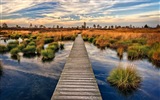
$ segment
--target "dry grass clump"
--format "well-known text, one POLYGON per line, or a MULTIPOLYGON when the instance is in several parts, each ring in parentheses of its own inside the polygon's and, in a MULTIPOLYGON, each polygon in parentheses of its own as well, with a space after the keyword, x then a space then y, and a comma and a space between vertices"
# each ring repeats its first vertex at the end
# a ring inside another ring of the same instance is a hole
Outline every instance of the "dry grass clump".
POLYGON ((121 66, 119 66, 111 71, 109 76, 107 77, 107 81, 112 85, 117 87, 119 90, 124 91, 128 91, 136 89, 139 87, 141 81, 141 77, 138 75, 136 70, 132 65, 128 65, 126 68, 121 66))

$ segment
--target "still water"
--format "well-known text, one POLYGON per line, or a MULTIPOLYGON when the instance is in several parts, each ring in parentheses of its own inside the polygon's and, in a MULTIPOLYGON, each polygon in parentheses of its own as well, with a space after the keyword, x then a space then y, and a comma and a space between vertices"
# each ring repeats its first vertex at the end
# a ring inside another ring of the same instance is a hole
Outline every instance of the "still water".
POLYGON ((65 63, 66 59, 68 56, 70 52, 73 42, 65 42, 65 49, 56 53, 55 59, 51 62, 46 62, 44 63, 42 62, 40 57, 28 58, 24 58, 22 55, 19 63, 17 60, 12 60, 9 53, 7 54, 0 55, 0 60, 2 60, 3 64, 3 74, 0 78, 0 100, 50 100, 50 99, 58 81, 60 75, 65 63))
POLYGON ((127 59, 127 55, 125 52, 122 60, 120 60, 117 56, 117 55, 116 51, 109 49, 101 50, 91 44, 87 43, 85 45, 87 49, 92 65, 95 76, 97 80, 98 84, 103 100, 160 100, 160 69, 155 66, 151 63, 146 60, 142 60, 130 61, 127 59), (126 66, 126 65, 131 64, 135 65, 136 69, 137 70, 139 75, 142 77, 142 81, 140 86, 138 89, 127 95, 124 94, 119 91, 114 87, 109 84, 106 79, 109 75, 110 71, 120 64, 126 66))
MULTIPOLYGON (((160 98, 160 69, 148 61, 146 60, 142 60, 130 61, 127 59, 127 55, 125 52, 122 60, 118 59, 116 51, 109 49, 101 50, 89 43, 85 43, 91 62, 98 84, 103 100, 159 100, 160 98), (125 66, 128 64, 132 64, 136 66, 137 71, 140 75, 142 77, 142 81, 140 86, 138 89, 127 95, 125 95, 109 84, 106 80, 106 79, 109 75, 110 71, 118 66, 120 64, 121 64, 125 66)), ((40 57, 28 58, 21 57, 20 63, 16 60, 12 60, 9 53, 7 54, 0 55, 0 60, 4 61, 3 62, 3 74, 0 78, 0 100, 50 100, 51 97, 59 78, 61 72, 64 66, 66 59, 68 56, 70 52, 73 42, 65 42, 65 49, 56 53, 56 55, 55 59, 51 62, 47 62, 43 63, 40 57)))

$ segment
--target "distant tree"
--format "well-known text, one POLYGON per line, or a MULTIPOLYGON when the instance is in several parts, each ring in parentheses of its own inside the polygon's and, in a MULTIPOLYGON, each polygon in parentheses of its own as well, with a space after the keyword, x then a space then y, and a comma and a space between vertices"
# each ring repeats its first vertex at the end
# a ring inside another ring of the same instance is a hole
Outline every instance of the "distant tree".
POLYGON ((115 27, 112 25, 111 28, 112 29, 115 27))
POLYGON ((147 24, 143 27, 145 28, 149 28, 149 26, 147 24))
POLYGON ((84 27, 82 28, 86 28, 86 22, 84 22, 84 27))
POLYGON ((18 25, 16 25, 16 28, 22 28, 18 25))
POLYGON ((159 23, 156 27, 156 28, 160 28, 160 27, 159 23))
POLYGON ((52 28, 55 28, 55 26, 54 24, 52 28))
POLYGON ((107 29, 107 26, 104 26, 104 29, 107 29))
POLYGON ((32 23, 30 23, 29 28, 32 28, 32 23))
POLYGON ((130 28, 133 28, 132 24, 131 26, 130 24, 130 28))
POLYGON ((8 28, 8 25, 5 23, 3 23, 2 26, 2 28, 8 28))
POLYGON ((79 29, 79 26, 77 26, 77 29, 79 29))
POLYGON ((94 23, 93 28, 96 28, 96 25, 94 23))
POLYGON ((34 28, 38 28, 36 24, 34 27, 34 28))
POLYGON ((84 25, 82 25, 81 28, 84 28, 84 25))
POLYGON ((45 28, 45 26, 41 25, 40 24, 39 28, 45 28))
POLYGON ((97 28, 100 28, 100 25, 98 23, 97 28))
POLYGON ((57 29, 59 29, 59 25, 57 25, 57 29))

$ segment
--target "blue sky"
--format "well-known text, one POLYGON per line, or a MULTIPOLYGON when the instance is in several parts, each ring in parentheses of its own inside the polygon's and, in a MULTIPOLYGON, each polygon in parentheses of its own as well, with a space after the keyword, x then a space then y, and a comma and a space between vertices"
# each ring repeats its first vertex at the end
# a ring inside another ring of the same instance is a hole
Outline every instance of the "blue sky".
POLYGON ((87 25, 92 26, 94 25, 92 24, 99 24, 103 26, 108 25, 129 25, 131 24, 137 26, 141 26, 145 24, 147 24, 151 26, 155 26, 160 23, 159 20, 160 20, 159 15, 160 17, 160 1, 158 0, 1 0, 0 6, 1 8, 0 12, 1 16, 1 23, 5 23, 4 22, 8 23, 8 25, 13 26, 18 25, 16 24, 23 26, 27 26, 31 23, 35 25, 41 25, 51 26, 55 25, 72 26, 82 25, 83 22, 87 22, 87 25))

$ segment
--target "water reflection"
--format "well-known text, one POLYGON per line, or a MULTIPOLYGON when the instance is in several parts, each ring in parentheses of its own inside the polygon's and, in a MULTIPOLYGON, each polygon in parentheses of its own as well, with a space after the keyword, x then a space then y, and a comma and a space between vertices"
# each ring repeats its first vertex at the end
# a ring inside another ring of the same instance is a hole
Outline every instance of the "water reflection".
POLYGON ((0 99, 5 100, 50 100, 51 97, 53 93, 55 87, 57 83, 61 72, 65 63, 66 59, 66 57, 68 57, 70 50, 72 46, 73 42, 65 42, 65 48, 63 51, 59 51, 56 53, 54 61, 44 63, 41 61, 41 57, 35 56, 37 57, 31 58, 27 58, 20 54, 21 58, 21 62, 20 63, 16 60, 13 60, 9 57, 12 56, 8 53, 3 55, 0 55, 0 60, 2 60, 4 65, 3 74, 0 81, 0 99))
POLYGON ((3 67, 1 59, 0 61, 0 78, 2 76, 3 72, 3 67))
POLYGON ((115 50, 109 49, 108 48, 102 51, 93 45, 88 43, 85 43, 91 62, 95 76, 97 80, 100 91, 103 99, 106 100, 159 100, 160 96, 159 94, 160 92, 160 77, 160 70, 155 67, 157 66, 155 66, 146 59, 140 60, 129 61, 127 57, 127 53, 125 52, 124 51, 123 57, 120 61, 118 55, 117 57, 117 53, 115 50), (106 79, 109 75, 112 69, 113 69, 121 63, 125 64, 123 65, 131 64, 135 65, 137 70, 137 74, 138 72, 142 78, 142 83, 141 81, 140 87, 135 90, 131 91, 124 92, 120 90, 120 91, 116 88, 112 86, 108 83, 106 79))

